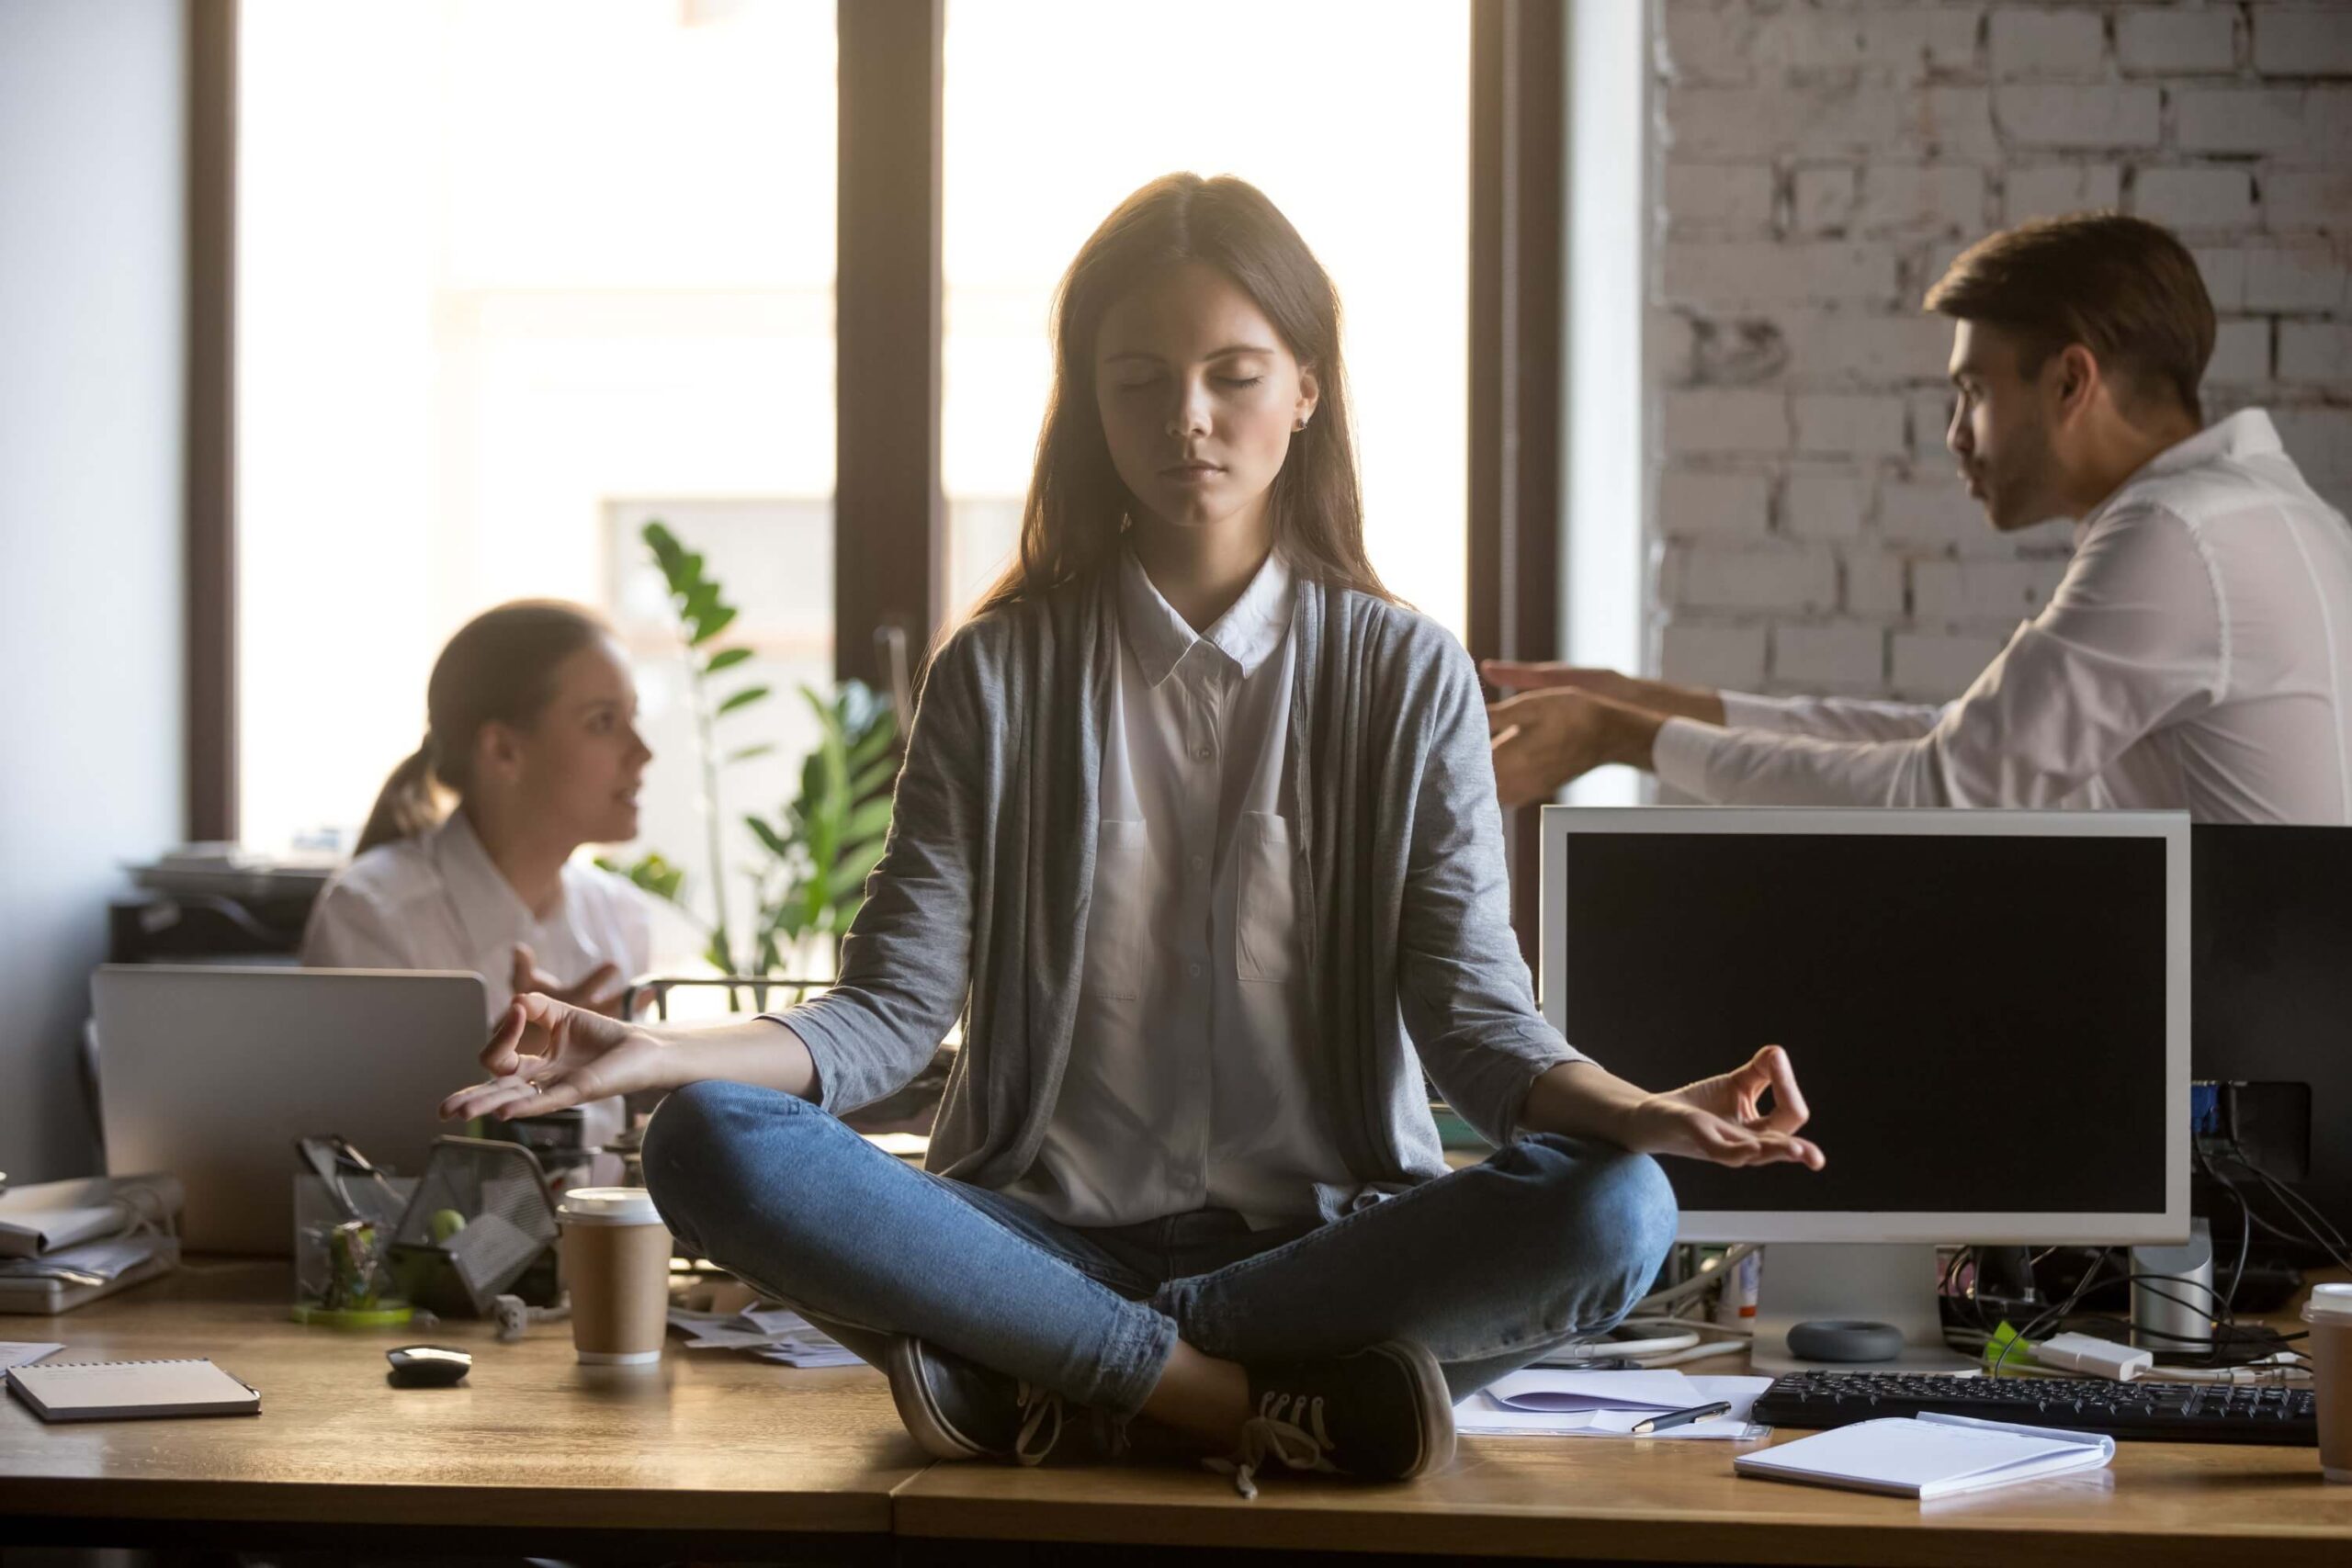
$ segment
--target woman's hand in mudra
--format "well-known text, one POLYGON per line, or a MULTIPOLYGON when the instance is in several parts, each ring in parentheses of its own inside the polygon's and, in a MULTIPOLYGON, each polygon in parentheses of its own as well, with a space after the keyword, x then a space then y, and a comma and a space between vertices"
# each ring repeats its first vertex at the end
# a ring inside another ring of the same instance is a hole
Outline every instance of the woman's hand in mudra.
POLYGON ((1645 1096, 1625 1111, 1622 1145, 1638 1152, 1685 1156, 1736 1167, 1792 1161, 1818 1171, 1826 1162, 1817 1145, 1794 1135, 1809 1117, 1787 1051, 1770 1043, 1739 1068, 1672 1089, 1645 1096), (1769 1094, 1771 1109, 1763 1109, 1769 1094))
POLYGON ((659 1073, 666 1062, 663 1043, 646 1032, 594 1010, 535 992, 515 997, 480 1058, 492 1077, 449 1096, 439 1108, 442 1120, 458 1120, 488 1115, 503 1120, 548 1113, 588 1101, 665 1085, 659 1073))

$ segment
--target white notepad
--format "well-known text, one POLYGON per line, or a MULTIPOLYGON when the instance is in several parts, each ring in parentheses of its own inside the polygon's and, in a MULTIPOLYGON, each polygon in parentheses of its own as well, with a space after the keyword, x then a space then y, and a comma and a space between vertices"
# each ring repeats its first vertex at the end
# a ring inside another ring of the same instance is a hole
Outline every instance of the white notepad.
POLYGON ((51 1422, 166 1416, 259 1414, 260 1393, 205 1359, 110 1362, 45 1362, 6 1369, 9 1388, 44 1419, 51 1422))
POLYGON ((1931 1412, 1921 1416, 1869 1420, 1736 1457, 1733 1466, 1738 1473, 1929 1499, 2107 1465, 2113 1456, 2114 1441, 2105 1435, 2018 1426, 1931 1412))

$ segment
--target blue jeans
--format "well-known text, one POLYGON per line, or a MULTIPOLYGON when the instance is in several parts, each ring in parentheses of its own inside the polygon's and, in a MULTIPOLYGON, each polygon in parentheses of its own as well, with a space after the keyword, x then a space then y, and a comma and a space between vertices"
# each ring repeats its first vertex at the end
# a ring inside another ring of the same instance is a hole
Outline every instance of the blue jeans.
POLYGON ((1654 1278, 1676 1233, 1676 1200, 1655 1161, 1602 1144, 1531 1134, 1485 1160, 1336 1220, 1252 1232, 1230 1211, 1205 1210, 1115 1228, 1070 1227, 997 1191, 928 1174, 876 1149, 819 1106, 774 1089, 705 1080, 671 1093, 651 1121, 643 1147, 647 1186, 670 1229, 693 1250, 830 1326, 868 1361, 901 1332, 1119 1417, 1136 1415, 1155 1386, 1178 1337, 1211 1356, 1244 1362, 1340 1354, 1392 1337, 1416 1340, 1433 1352, 1457 1400, 1568 1339, 1600 1331, 1622 1318, 1654 1278))

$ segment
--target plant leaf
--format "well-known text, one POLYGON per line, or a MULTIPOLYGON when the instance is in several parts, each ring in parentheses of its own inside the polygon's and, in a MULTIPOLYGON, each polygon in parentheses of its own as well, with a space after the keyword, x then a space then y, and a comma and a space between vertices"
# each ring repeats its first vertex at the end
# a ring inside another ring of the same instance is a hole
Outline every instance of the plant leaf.
POLYGON ((773 742, 761 742, 738 749, 729 753, 724 761, 729 764, 749 761, 773 753, 776 748, 773 742))
POLYGON ((844 837, 854 843, 878 838, 886 833, 891 819, 893 803, 889 797, 884 796, 866 801, 851 811, 844 825, 844 837))
POLYGON ((770 695, 771 688, 763 684, 743 688, 734 693, 722 701, 715 711, 715 716, 721 716, 749 705, 770 695))
POLYGON ((790 841, 777 832, 773 826, 758 816, 747 814, 742 820, 770 852, 781 860, 791 859, 793 850, 790 841))
POLYGON ((887 755, 867 765, 853 781, 849 792, 854 799, 864 800, 889 788, 897 775, 900 763, 896 755, 887 755))
POLYGON ((752 657, 754 651, 747 647, 737 647, 721 650, 713 654, 705 665, 703 671, 705 675, 714 675, 745 661, 752 657))

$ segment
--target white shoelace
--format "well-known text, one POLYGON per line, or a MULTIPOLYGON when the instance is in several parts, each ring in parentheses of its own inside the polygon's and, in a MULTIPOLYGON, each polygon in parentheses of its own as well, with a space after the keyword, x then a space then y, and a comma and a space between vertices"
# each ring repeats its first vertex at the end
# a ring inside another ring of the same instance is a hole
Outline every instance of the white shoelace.
POLYGON ((1025 1467, 1041 1464, 1059 1440, 1064 1422, 1064 1403, 1061 1395, 1022 1381, 1017 1388, 1017 1405, 1023 1416, 1012 1452, 1017 1461, 1025 1467), (1051 1430, 1039 1446, 1032 1447, 1050 1416, 1051 1430))
POLYGON ((1270 1393, 1261 1396, 1259 1414, 1244 1423, 1238 1450, 1231 1459, 1210 1457, 1203 1461, 1214 1472, 1232 1475, 1238 1494, 1247 1501, 1259 1495, 1253 1475, 1273 1458, 1292 1470, 1342 1473, 1326 1456, 1332 1444, 1325 1426, 1322 1397, 1270 1393))

